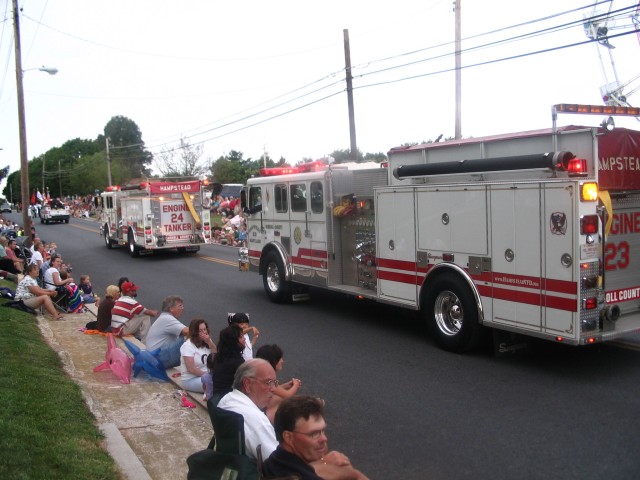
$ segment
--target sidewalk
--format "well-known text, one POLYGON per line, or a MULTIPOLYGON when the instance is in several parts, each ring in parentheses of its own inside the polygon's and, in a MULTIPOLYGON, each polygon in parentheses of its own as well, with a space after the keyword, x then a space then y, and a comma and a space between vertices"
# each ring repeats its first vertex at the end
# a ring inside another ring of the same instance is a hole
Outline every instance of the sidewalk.
MULTIPOLYGON (((81 314, 67 314, 64 321, 49 321, 47 317, 38 317, 41 330, 47 342, 61 357, 67 373, 81 388, 86 401, 106 439, 105 444, 106 448, 117 464, 125 478, 138 480, 151 479, 158 480, 187 478, 186 458, 192 453, 206 448, 212 436, 212 428, 208 413, 197 401, 195 409, 181 407, 180 398, 175 395, 178 386, 172 382, 165 382, 151 378, 142 370, 136 379, 132 376, 130 385, 124 384, 110 371, 93 373, 93 368, 104 361, 108 341, 104 335, 87 335, 78 330, 96 318, 90 312, 81 314)), ((120 340, 118 345, 129 353, 120 340)))

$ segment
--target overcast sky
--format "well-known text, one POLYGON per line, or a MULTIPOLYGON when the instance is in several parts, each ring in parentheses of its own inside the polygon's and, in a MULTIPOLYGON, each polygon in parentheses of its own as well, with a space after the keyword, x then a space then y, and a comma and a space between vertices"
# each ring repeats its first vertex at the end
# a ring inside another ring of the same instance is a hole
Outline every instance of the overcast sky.
MULTIPOLYGON (((124 115, 139 125, 146 146, 153 154, 176 145, 181 137, 204 145, 204 159, 215 159, 233 149, 243 152, 245 158, 258 159, 266 151, 273 159, 285 158, 292 164, 304 158, 319 158, 335 150, 350 147, 345 73, 343 29, 349 30, 352 63, 357 144, 362 152, 386 152, 394 146, 454 135, 454 16, 452 0, 396 0, 392 2, 353 0, 296 1, 136 0, 21 0, 22 68, 55 67, 60 71, 55 77, 36 70, 24 72, 28 150, 29 160, 73 138, 95 139, 113 116, 124 115)), ((531 55, 527 54, 587 41, 580 19, 594 13, 593 1, 581 0, 540 0, 533 2, 506 0, 461 0, 463 49, 462 98, 462 136, 469 137, 551 127, 551 106, 556 103, 601 103, 599 87, 614 80, 609 53, 613 55, 618 77, 623 84, 640 74, 640 44, 635 33, 611 39, 614 51, 588 44, 531 55)), ((0 51, 0 167, 9 164, 12 172, 19 169, 19 145, 11 0, 4 0, 0 51)), ((609 28, 612 36, 631 31, 630 11, 609 28)), ((601 118, 562 116, 559 124, 598 124, 601 118)), ((635 5, 637 0, 614 0, 613 10, 635 5)), ((616 125, 640 128, 635 119, 616 119, 616 125)), ((640 93, 628 97, 631 104, 640 106, 640 93)), ((610 2, 603 2, 596 10, 606 12, 610 2)))

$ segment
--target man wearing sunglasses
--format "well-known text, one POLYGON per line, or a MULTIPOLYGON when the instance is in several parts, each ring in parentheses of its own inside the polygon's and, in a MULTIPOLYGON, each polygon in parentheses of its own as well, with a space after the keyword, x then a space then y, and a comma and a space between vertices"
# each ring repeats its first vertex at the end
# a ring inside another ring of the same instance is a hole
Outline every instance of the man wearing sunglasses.
POLYGON ((326 435, 326 424, 324 418, 324 410, 323 401, 314 397, 302 395, 286 398, 281 402, 275 415, 274 424, 275 432, 279 445, 276 449, 263 464, 263 472, 270 477, 298 476, 302 480, 366 480, 366 476, 361 472, 353 468, 347 456, 337 451, 328 452, 328 439, 326 435))

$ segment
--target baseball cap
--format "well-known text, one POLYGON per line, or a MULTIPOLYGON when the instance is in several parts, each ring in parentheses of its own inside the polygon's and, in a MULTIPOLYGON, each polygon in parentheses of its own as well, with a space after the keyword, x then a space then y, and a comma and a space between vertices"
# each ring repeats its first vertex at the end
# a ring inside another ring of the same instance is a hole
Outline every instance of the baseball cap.
POLYGON ((228 322, 230 325, 234 323, 249 323, 249 314, 247 313, 228 313, 228 322))
POLYGON ((132 282, 124 282, 121 286, 121 291, 124 293, 129 292, 133 292, 137 291, 139 287, 132 282))

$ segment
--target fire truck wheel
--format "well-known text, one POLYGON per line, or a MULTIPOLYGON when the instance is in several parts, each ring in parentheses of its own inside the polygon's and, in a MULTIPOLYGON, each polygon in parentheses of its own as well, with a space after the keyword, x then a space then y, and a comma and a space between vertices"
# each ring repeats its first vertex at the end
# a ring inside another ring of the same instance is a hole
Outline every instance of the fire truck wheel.
POLYGON ((135 243, 134 239, 133 232, 129 231, 128 236, 128 246, 129 252, 132 257, 138 257, 139 255, 139 251, 135 243))
POLYGON ((463 352, 475 347, 481 339, 481 327, 478 323, 478 312, 475 300, 468 286, 458 275, 447 273, 435 279, 427 294, 425 303, 426 307, 428 327, 437 344, 446 351, 463 352))
POLYGON ((112 249, 113 247, 113 245, 110 239, 109 232, 108 227, 107 229, 106 223, 105 226, 103 228, 103 239, 104 237, 105 244, 108 249, 112 249))
POLYGON ((276 303, 287 303, 291 301, 291 286, 290 282, 285 281, 285 270, 281 257, 275 252, 270 252, 265 259, 265 266, 263 276, 263 283, 265 291, 270 300, 276 303))

